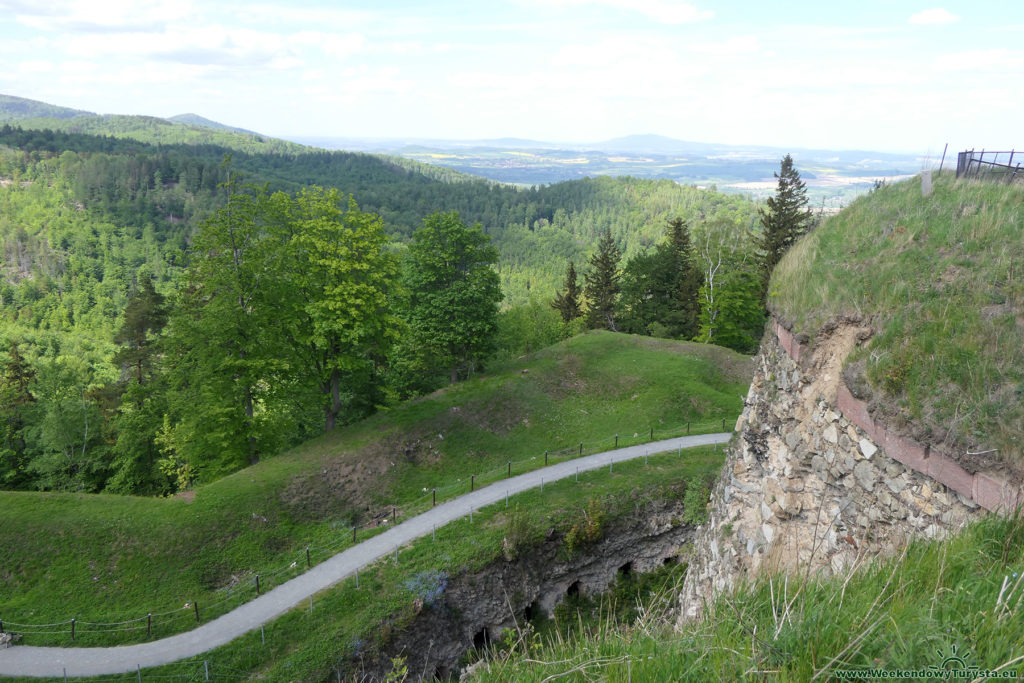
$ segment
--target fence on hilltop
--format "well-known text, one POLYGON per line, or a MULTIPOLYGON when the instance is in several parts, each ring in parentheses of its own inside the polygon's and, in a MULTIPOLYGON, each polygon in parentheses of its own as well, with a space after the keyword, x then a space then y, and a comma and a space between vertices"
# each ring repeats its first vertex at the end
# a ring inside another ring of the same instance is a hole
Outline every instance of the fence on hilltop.
POLYGON ((958 179, 962 177, 1010 183, 1018 181, 1024 181, 1024 173, 1021 169, 1021 163, 1024 159, 1024 154, 1018 155, 1015 150, 1005 151, 975 151, 974 149, 958 153, 956 176, 958 179), (1018 160, 1014 166, 1015 156, 1018 160))

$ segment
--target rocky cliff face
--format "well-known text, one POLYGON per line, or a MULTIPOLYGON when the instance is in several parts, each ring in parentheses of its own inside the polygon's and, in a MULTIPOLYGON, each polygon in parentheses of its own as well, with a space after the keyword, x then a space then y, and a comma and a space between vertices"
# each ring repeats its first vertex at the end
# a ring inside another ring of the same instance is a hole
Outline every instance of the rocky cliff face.
POLYGON ((846 573, 874 556, 894 553, 913 537, 940 538, 985 512, 976 500, 1000 500, 1017 495, 1004 486, 1002 498, 972 496, 984 474, 954 473, 948 460, 921 447, 873 426, 866 414, 844 415, 839 406, 841 397, 849 414, 858 405, 843 385, 841 371, 846 354, 871 335, 868 329, 848 321, 826 328, 812 349, 799 343, 783 328, 774 323, 764 337, 754 377, 728 453, 725 468, 711 496, 709 520, 695 534, 689 569, 680 598, 680 622, 701 615, 706 600, 741 580, 764 572, 806 570, 826 575, 846 573), (952 488, 927 475, 929 465, 957 488, 952 488))
POLYGON ((479 571, 448 578, 427 577, 429 597, 414 604, 417 612, 411 623, 401 626, 373 657, 355 657, 344 663, 348 677, 369 681, 385 680, 393 657, 404 657, 410 680, 446 679, 458 675, 461 658, 467 650, 498 641, 503 630, 525 627, 525 620, 542 612, 549 613, 568 593, 597 594, 607 591, 621 572, 647 572, 665 563, 676 562, 684 545, 692 538, 693 527, 679 522, 684 512, 682 501, 675 500, 640 508, 605 531, 601 539, 566 558, 563 538, 552 531, 544 541, 514 557, 505 556, 479 571))

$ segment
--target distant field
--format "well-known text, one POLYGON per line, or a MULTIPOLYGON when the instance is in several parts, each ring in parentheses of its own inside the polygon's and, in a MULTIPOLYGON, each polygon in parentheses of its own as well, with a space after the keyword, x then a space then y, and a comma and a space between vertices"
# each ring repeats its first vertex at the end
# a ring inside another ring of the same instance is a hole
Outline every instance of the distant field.
POLYGON ((624 142, 622 148, 609 144, 599 149, 568 145, 562 146, 525 140, 517 142, 519 146, 450 141, 422 141, 406 144, 395 141, 374 141, 318 139, 308 142, 331 148, 364 150, 400 156, 428 164, 444 166, 463 172, 517 185, 546 184, 600 175, 671 179, 681 184, 716 188, 721 191, 743 193, 759 199, 771 195, 776 187, 774 176, 785 153, 792 153, 799 171, 807 183, 809 196, 816 207, 840 207, 873 187, 875 180, 899 181, 933 164, 917 155, 823 150, 792 150, 752 146, 748 148, 657 139, 635 148, 624 142))

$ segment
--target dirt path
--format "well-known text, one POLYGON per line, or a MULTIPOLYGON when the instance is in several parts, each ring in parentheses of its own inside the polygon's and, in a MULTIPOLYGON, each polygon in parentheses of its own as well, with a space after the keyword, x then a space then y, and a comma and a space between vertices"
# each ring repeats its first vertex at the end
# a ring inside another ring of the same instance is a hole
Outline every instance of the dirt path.
POLYGON ((727 442, 731 436, 730 432, 681 437, 609 451, 567 461, 504 480, 442 504, 340 553, 288 582, 218 618, 190 631, 148 643, 115 647, 71 648, 18 646, 0 650, 0 676, 57 677, 76 677, 133 672, 140 668, 155 667, 198 655, 227 643, 307 601, 309 597, 333 585, 405 544, 431 533, 433 529, 466 516, 469 512, 503 500, 505 496, 540 486, 542 480, 548 483, 575 475, 576 471, 588 471, 608 466, 610 462, 619 462, 666 451, 727 442))

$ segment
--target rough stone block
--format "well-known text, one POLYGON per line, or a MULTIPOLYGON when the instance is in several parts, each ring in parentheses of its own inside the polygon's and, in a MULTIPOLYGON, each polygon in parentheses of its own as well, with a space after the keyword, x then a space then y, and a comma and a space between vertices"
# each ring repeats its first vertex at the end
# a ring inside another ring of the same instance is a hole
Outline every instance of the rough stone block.
POLYGON ((894 493, 898 494, 905 489, 906 485, 905 481, 900 477, 896 477, 892 478, 886 478, 884 481, 885 485, 894 493))
POLYGON ((866 439, 860 439, 858 444, 860 452, 868 459, 871 459, 878 449, 873 443, 866 439))
POLYGON ((877 477, 877 473, 874 467, 867 461, 859 461, 854 468, 854 475, 859 485, 864 489, 869 492, 873 491, 877 477))
POLYGON ((837 430, 834 424, 828 424, 822 432, 823 438, 830 443, 835 444, 838 442, 838 435, 837 430))

